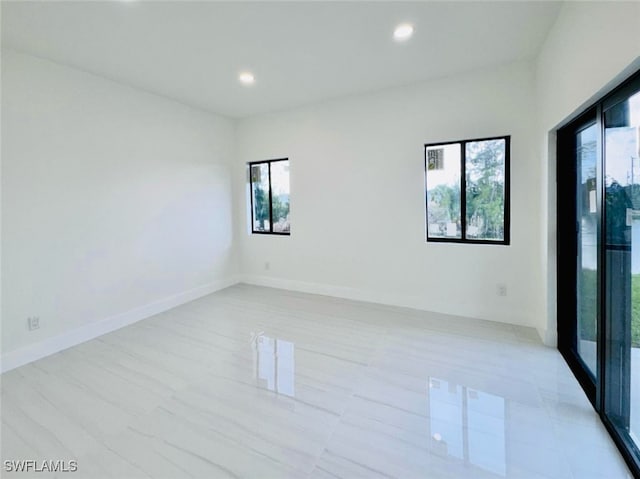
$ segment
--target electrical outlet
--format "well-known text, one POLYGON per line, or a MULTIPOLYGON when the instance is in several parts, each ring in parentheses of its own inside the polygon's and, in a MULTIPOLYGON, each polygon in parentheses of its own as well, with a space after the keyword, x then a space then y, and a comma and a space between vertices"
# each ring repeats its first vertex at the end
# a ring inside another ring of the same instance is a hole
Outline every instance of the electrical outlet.
POLYGON ((269 269, 270 271, 270 261, 269 263, 268 261, 264 263, 264 269, 268 271, 269 269))
POLYGON ((498 284, 497 287, 497 295, 500 296, 507 296, 507 288, 506 284, 498 284))
POLYGON ((31 331, 36 330, 40 328, 40 319, 41 318, 33 316, 35 317, 28 317, 27 320, 28 326, 28 330, 31 331))

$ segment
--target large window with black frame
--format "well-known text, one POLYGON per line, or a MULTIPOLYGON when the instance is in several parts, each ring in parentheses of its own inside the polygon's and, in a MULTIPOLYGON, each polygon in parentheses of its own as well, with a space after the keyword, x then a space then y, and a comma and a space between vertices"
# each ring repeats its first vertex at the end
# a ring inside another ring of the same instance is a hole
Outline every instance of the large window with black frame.
POLYGON ((290 197, 289 174, 289 159, 283 159, 269 160, 249 163, 250 196, 251 202, 251 217, 252 233, 258 234, 290 235, 290 197))
POLYGON ((508 245, 510 240, 509 235, 509 174, 510 136, 465 140, 425 145, 426 215, 426 239, 430 242, 448 242, 494 244, 508 245))

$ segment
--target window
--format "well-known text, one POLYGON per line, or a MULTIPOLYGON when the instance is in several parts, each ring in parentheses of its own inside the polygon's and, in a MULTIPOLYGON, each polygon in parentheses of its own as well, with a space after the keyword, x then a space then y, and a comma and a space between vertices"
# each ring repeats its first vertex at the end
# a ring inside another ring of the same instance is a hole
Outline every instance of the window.
POLYGON ((289 212, 290 208, 289 175, 289 159, 280 159, 249 163, 250 176, 251 214, 252 232, 259 234, 273 234, 290 235, 290 229, 289 212))
POLYGON ((510 136, 503 137, 460 141, 425 145, 426 206, 427 216, 426 226, 427 232, 427 241, 442 242, 458 242, 509 245, 509 166, 510 136))

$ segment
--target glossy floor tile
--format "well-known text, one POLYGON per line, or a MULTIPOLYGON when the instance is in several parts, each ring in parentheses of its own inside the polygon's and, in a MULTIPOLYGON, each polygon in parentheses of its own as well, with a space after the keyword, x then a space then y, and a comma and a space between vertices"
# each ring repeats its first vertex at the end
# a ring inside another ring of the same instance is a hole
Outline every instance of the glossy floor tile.
POLYGON ((77 461, 77 473, 6 473, 6 477, 216 478, 221 477, 274 478, 613 478, 631 477, 617 450, 558 352, 541 345, 534 330, 502 324, 252 286, 238 285, 2 375, 2 460, 43 460, 77 461))

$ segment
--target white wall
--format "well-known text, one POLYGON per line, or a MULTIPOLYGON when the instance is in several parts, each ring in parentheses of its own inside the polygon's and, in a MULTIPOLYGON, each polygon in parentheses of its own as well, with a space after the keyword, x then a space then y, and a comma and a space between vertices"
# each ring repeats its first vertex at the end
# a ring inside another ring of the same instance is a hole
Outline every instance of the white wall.
POLYGON ((237 192, 239 204, 247 205, 245 164, 250 161, 286 157, 291 160, 291 237, 249 235, 245 218, 240 218, 238 230, 245 281, 336 295, 526 325, 536 325, 534 314, 542 308, 539 230, 542 216, 539 211, 540 171, 535 155, 535 105, 532 67, 526 62, 373 94, 333 101, 319 105, 240 121, 237 132, 237 192), (424 143, 512 134, 511 246, 425 243, 424 178, 424 143), (506 283, 509 296, 501 297, 496 294, 497 283, 506 283))
POLYGON ((640 65, 640 2, 566 2, 534 66, 522 63, 244 120, 237 126, 222 118, 94 76, 11 51, 2 51, 2 356, 26 350, 33 356, 57 348, 61 334, 78 341, 234 282, 240 253, 242 277, 251 282, 535 326, 550 345, 555 343, 555 167, 553 131, 557 125, 640 65), (423 143, 505 134, 512 135, 512 243, 511 247, 424 243, 423 143), (286 156, 292 159, 292 237, 250 236, 247 231, 245 162, 286 156), (41 330, 28 333, 25 318, 34 315, 41 317, 41 330), (232 232, 232 187, 238 204, 235 236, 232 232), (507 283, 508 297, 496 296, 496 283, 507 283))
POLYGON ((237 272, 237 255, 233 246, 231 174, 234 151, 234 126, 231 121, 85 73, 33 57, 2 50, 2 298, 2 358, 15 362, 8 354, 20 350, 38 356, 75 340, 81 340, 211 291, 233 281, 237 272), (40 316, 41 329, 29 333, 25 325, 27 316, 40 316), (67 339, 56 335, 72 333, 67 339))
POLYGON ((536 84, 538 104, 538 142, 542 168, 543 182, 540 198, 541 203, 542 225, 540 240, 543 247, 540 259, 543 276, 545 296, 545 309, 538 314, 539 322, 538 327, 548 345, 557 343, 555 261, 556 251, 555 200, 555 130, 557 126, 592 103, 634 71, 640 70, 640 1, 629 2, 566 2, 547 38, 536 63, 536 84))

